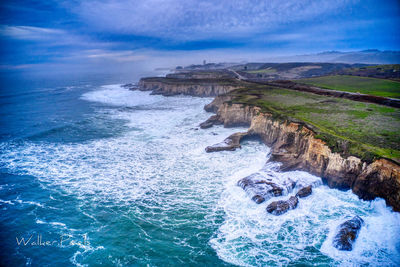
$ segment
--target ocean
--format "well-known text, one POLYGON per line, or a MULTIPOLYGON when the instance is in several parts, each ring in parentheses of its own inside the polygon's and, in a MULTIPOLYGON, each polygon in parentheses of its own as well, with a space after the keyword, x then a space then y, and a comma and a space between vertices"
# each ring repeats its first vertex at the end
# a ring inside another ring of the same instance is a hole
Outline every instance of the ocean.
POLYGON ((285 266, 360 266, 400 266, 400 214, 392 212, 381 198, 370 202, 360 200, 350 191, 330 190, 318 177, 299 171, 281 173, 277 171, 278 163, 267 163, 270 148, 255 140, 244 141, 240 150, 206 154, 204 147, 220 142, 233 133, 247 129, 216 126, 207 130, 199 129, 198 125, 212 115, 202 108, 213 99, 187 96, 166 97, 122 88, 120 83, 136 81, 104 76, 90 76, 83 78, 33 79, 9 77, 2 78, 0 98, 1 125, 0 130, 0 265, 5 266, 285 266), (259 171, 270 174, 278 179, 292 177, 296 180, 314 184, 313 195, 300 201, 298 207, 278 217, 264 211, 269 201, 257 206, 236 183, 239 179, 259 171), (365 221, 353 250, 349 252, 339 251, 332 246, 332 239, 339 224, 357 214, 365 221))

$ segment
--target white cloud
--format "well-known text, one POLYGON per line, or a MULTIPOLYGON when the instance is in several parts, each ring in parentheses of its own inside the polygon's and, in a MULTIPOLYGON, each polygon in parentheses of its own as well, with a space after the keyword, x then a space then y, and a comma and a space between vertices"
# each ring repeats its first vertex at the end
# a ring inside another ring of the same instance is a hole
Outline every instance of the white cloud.
POLYGON ((271 30, 280 25, 303 20, 317 18, 329 13, 338 12, 350 2, 356 2, 349 0, 315 1, 311 0, 296 1, 292 0, 287 1, 275 0, 264 1, 260 0, 201 0, 138 0, 134 1, 124 0, 108 0, 104 1, 94 0, 87 0, 72 9, 87 23, 100 31, 106 31, 116 33, 122 33, 175 39, 173 38, 194 40, 194 39, 241 36, 271 30))
POLYGON ((148 58, 147 56, 142 54, 136 53, 136 51, 126 50, 114 51, 95 49, 96 50, 91 50, 83 51, 80 55, 80 57, 85 57, 89 59, 93 59, 110 60, 117 62, 132 62, 144 60, 148 58))
POLYGON ((106 48, 111 46, 115 46, 119 44, 118 42, 107 42, 99 41, 92 37, 86 35, 78 34, 65 30, 52 28, 48 28, 29 26, 20 25, 14 26, 4 25, 0 25, 0 35, 8 39, 12 39, 24 41, 29 41, 37 43, 39 48, 42 48, 58 46, 67 46, 71 49, 82 48, 106 48))
POLYGON ((52 39, 56 37, 61 37, 66 34, 63 30, 37 27, 29 26, 10 26, 4 25, 0 27, 0 34, 6 37, 15 39, 26 40, 35 40, 33 41, 52 39))

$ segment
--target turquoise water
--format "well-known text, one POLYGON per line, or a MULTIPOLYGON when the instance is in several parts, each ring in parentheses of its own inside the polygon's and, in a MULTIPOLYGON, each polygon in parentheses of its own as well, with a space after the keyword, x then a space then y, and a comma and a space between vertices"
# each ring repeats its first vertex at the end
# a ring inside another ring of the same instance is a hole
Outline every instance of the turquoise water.
POLYGON ((234 152, 204 153, 204 147, 219 142, 232 133, 246 129, 216 127, 205 130, 198 129, 198 124, 211 116, 202 107, 213 99, 207 98, 150 96, 148 92, 129 91, 117 85, 103 85, 89 81, 66 86, 54 85, 43 88, 33 86, 18 92, 7 91, 1 95, 2 114, 1 141, 0 218, 1 228, 0 251, 1 265, 12 266, 177 266, 227 266, 231 265, 254 266, 310 265, 331 266, 348 265, 395 266, 400 264, 400 216, 385 206, 383 199, 365 203, 351 193, 328 189, 319 178, 303 172, 277 173, 275 164, 266 164, 269 148, 255 141, 246 141, 241 149, 234 152), (278 217, 267 214, 265 210, 267 203, 256 205, 236 183, 240 178, 260 170, 279 179, 289 178, 302 182, 316 185, 313 195, 301 201, 298 208, 278 217), (355 214, 359 215, 366 221, 352 252, 339 252, 331 246, 332 237, 338 224, 355 214))

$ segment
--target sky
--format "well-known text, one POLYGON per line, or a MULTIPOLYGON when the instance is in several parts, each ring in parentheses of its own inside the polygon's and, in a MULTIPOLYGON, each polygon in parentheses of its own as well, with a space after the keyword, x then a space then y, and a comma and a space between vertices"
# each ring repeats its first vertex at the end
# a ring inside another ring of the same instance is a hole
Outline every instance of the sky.
POLYGON ((95 70, 102 71, 120 71, 139 67, 144 69, 201 63, 204 58, 207 62, 230 61, 262 61, 273 56, 295 55, 334 50, 349 51, 369 49, 392 50, 400 50, 400 0, 304 0, 300 1, 264 0, 129 0, 41 0, 2 0, 0 4, 0 71, 53 71, 57 70, 68 71, 95 70))

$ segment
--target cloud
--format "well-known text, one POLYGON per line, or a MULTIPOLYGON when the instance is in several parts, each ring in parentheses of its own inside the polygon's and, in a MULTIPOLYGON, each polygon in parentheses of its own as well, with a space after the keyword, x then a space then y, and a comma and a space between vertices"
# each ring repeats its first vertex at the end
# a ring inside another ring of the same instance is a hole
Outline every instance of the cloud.
POLYGON ((18 70, 30 68, 34 67, 36 65, 28 64, 13 65, 1 64, 0 65, 0 70, 18 70))
POLYGON ((272 56, 301 54, 331 50, 360 50, 368 48, 389 49, 399 49, 399 43, 399 3, 394 0, 388 0, 383 3, 378 0, 286 0, 114 0, 32 1, 18 0, 17 2, 5 0, 11 2, 2 6, 8 15, 2 17, 0 28, 0 58, 4 69, 29 69, 35 65, 58 66, 70 64, 70 69, 86 66, 88 69, 113 68, 124 65, 129 70, 135 65, 158 66, 182 65, 201 62, 205 58, 208 62, 253 60, 260 61, 272 56))
POLYGON ((89 0, 71 8, 83 21, 99 31, 157 37, 171 39, 196 40, 207 38, 227 38, 248 36, 253 34, 266 32, 291 23, 338 12, 349 4, 357 1, 344 0, 326 1, 313 1, 309 0, 299 1, 291 0, 287 1, 275 0, 266 1, 262 0, 205 0, 201 1, 195 0, 139 0, 135 1, 123 0, 109 0, 103 1, 89 0))
POLYGON ((98 41, 90 36, 80 34, 76 34, 67 30, 63 29, 59 29, 39 27, 20 25, 11 26, 7 25, 0 25, 0 36, 7 39, 23 41, 34 42, 38 43, 44 47, 55 46, 74 46, 87 47, 85 46, 100 47, 108 46, 111 44, 108 42, 104 42, 98 41))
POLYGON ((29 26, 10 26, 4 25, 0 27, 0 35, 11 38, 22 40, 32 40, 36 41, 41 40, 47 40, 61 37, 66 35, 66 31, 55 29, 44 28, 29 26))
POLYGON ((140 61, 144 60, 148 58, 147 56, 136 52, 136 51, 127 50, 127 51, 121 50, 123 51, 114 51, 106 50, 94 49, 96 50, 91 50, 83 51, 79 54, 79 58, 80 57, 91 59, 94 59, 109 60, 117 62, 131 62, 140 61))

